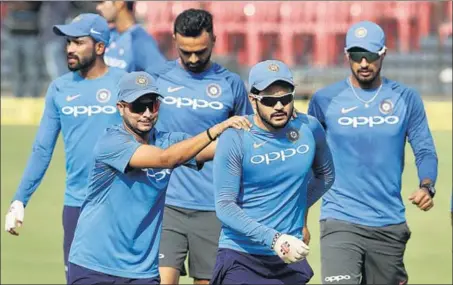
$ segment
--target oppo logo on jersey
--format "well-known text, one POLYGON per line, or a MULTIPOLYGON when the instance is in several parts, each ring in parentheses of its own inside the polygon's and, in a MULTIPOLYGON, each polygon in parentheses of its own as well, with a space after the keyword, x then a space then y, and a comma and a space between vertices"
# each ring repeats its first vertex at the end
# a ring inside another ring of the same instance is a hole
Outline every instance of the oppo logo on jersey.
POLYGON ((195 110, 197 109, 210 108, 215 110, 219 110, 223 109, 224 106, 222 102, 217 101, 213 101, 209 102, 205 100, 201 99, 182 98, 180 97, 176 98, 171 96, 167 96, 161 101, 164 103, 170 105, 176 105, 177 108, 189 107, 195 110))
POLYGON ((307 153, 310 149, 308 145, 303 144, 296 148, 290 148, 276 152, 272 152, 265 154, 252 156, 250 160, 252 164, 259 164, 264 163, 267 165, 275 161, 284 161, 291 157, 292 157, 298 154, 303 154, 307 153))
POLYGON ((91 106, 66 106, 61 109, 62 113, 66 115, 77 117, 81 115, 87 115, 88 117, 94 115, 103 113, 104 114, 113 114, 117 111, 116 107, 112 106, 105 106, 93 105, 91 106))
POLYGON ((347 126, 352 126, 353 128, 357 128, 361 126, 366 126, 371 128, 378 125, 386 124, 393 125, 398 123, 399 121, 399 117, 395 116, 388 116, 384 117, 380 116, 372 116, 366 117, 361 116, 357 117, 341 117, 337 120, 340 125, 347 126))
POLYGON ((127 67, 127 62, 123 60, 107 56, 104 56, 104 60, 107 65, 113 67, 124 69, 127 67))
POLYGON ((169 169, 165 169, 158 171, 153 170, 155 169, 150 168, 148 169, 144 169, 142 170, 147 172, 147 176, 153 178, 157 181, 159 181, 165 178, 166 176, 171 174, 171 172, 169 169))

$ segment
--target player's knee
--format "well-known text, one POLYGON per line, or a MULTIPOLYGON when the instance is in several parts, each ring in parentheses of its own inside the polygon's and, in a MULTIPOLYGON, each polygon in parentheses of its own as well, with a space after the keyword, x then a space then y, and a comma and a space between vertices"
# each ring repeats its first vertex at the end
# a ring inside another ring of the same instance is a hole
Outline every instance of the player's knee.
POLYGON ((159 271, 161 279, 161 284, 178 284, 179 282, 180 272, 178 269, 171 267, 159 267, 159 271))

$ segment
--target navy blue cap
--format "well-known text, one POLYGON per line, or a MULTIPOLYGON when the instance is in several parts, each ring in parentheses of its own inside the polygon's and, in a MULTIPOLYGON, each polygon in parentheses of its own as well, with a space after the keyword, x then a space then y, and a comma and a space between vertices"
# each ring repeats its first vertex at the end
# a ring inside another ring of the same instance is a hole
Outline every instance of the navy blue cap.
POLYGON ((104 42, 105 46, 109 43, 110 35, 110 30, 106 19, 101 16, 97 14, 90 13, 81 14, 73 19, 71 23, 64 25, 57 25, 53 26, 54 33, 60 36, 79 37, 89 36, 98 41, 104 42))
POLYGON ((118 84, 119 90, 118 97, 118 101, 124 101, 128 103, 132 103, 140 97, 147 94, 155 94, 160 96, 159 91, 156 85, 156 79, 146 72, 141 71, 139 72, 133 72, 125 74, 120 80, 118 84))
POLYGON ((267 60, 258 63, 251 68, 249 75, 249 88, 255 88, 260 91, 265 89, 273 83, 277 81, 283 81, 295 86, 292 73, 288 66, 282 62, 277 60, 267 60))
POLYGON ((345 49, 348 50, 355 47, 359 47, 371 52, 377 53, 382 50, 385 46, 385 34, 383 30, 380 26, 373 22, 367 21, 363 21, 355 24, 351 26, 346 35, 346 45, 345 49))

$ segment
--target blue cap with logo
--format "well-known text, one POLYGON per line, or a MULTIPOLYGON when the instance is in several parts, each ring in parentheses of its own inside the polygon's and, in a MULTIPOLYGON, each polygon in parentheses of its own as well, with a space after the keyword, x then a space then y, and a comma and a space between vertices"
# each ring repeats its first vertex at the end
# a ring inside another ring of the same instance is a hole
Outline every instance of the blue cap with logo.
POLYGON ((257 89, 259 92, 265 89, 273 83, 277 81, 283 81, 295 86, 292 73, 288 66, 282 62, 277 60, 267 60, 258 63, 251 68, 249 75, 249 87, 257 89))
POLYGON ((74 18, 71 23, 64 25, 57 25, 53 26, 53 30, 55 34, 62 36, 75 37, 75 38, 80 37, 89 36, 96 40, 96 41, 100 41, 107 45, 109 43, 110 35, 110 30, 106 19, 101 16, 97 14, 89 13, 84 13, 74 18))
POLYGON ((350 27, 346 35, 346 44, 345 51, 355 47, 362 48, 370 52, 378 53, 380 51, 385 47, 385 34, 383 30, 380 26, 373 22, 367 21, 363 21, 355 24, 350 27))
POLYGON ((128 103, 132 103, 140 97, 147 94, 154 94, 160 96, 159 91, 156 85, 156 79, 146 72, 141 71, 139 72, 133 72, 125 74, 120 80, 118 84, 119 90, 118 97, 118 101, 124 101, 128 103))

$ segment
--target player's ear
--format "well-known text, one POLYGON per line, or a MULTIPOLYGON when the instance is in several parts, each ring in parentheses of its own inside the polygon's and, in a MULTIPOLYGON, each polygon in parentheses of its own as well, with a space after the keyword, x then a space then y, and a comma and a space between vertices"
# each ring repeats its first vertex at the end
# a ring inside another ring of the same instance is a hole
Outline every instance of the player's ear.
POLYGON ((124 111, 124 105, 119 102, 116 104, 121 117, 123 117, 124 111))
POLYGON ((248 98, 254 111, 254 113, 257 113, 256 108, 256 101, 257 99, 252 97, 252 94, 249 94, 248 98))
POLYGON ((95 45, 95 49, 96 55, 100 56, 104 54, 105 52, 105 47, 106 49, 105 43, 101 42, 97 42, 95 45))

